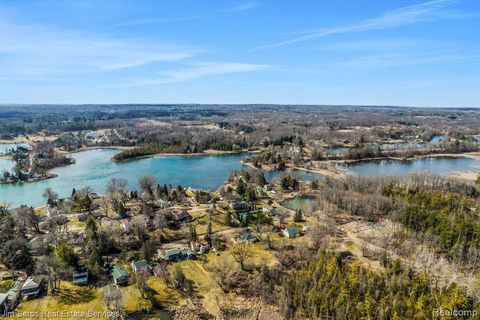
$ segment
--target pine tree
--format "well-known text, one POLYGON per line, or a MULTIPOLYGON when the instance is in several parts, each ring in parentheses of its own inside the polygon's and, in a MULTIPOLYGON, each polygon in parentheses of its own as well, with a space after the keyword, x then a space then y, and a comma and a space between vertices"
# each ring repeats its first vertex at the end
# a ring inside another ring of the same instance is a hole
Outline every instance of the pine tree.
POLYGON ((232 226, 232 217, 230 212, 226 212, 225 217, 225 225, 230 226, 232 226))

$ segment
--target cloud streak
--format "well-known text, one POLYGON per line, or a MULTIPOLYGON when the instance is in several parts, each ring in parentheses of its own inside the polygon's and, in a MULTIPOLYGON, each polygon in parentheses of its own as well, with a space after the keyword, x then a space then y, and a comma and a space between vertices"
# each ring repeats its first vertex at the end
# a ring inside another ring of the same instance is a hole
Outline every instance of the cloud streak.
POLYGON ((245 11, 253 9, 257 7, 258 7, 258 3, 254 2, 249 2, 251 3, 247 3, 241 4, 232 8, 230 11, 235 12, 245 11))
MULTIPOLYGON (((33 77, 85 73, 106 70, 118 70, 136 67, 141 67, 152 63, 167 62, 175 62, 195 57, 204 51, 196 47, 165 44, 156 42, 151 39, 134 39, 116 38, 81 32, 51 29, 36 25, 20 24, 3 19, 0 23, 0 53, 2 57, 1 66, 3 75, 17 76, 22 73, 18 70, 37 70, 33 77)), ((24 74, 28 79, 28 71, 24 74)))
POLYGON ((193 62, 187 64, 187 67, 175 70, 170 70, 159 72, 160 78, 152 79, 135 79, 127 82, 110 85, 105 87, 110 88, 129 87, 151 85, 155 85, 175 83, 189 81, 209 76, 215 76, 227 74, 253 72, 271 69, 270 65, 229 62, 193 62))
POLYGON ((451 0, 434 0, 414 5, 404 7, 389 11, 376 18, 365 20, 351 25, 334 27, 325 29, 312 30, 299 33, 303 35, 288 40, 254 48, 249 51, 254 51, 269 48, 278 47, 338 34, 352 33, 398 27, 435 19, 440 17, 438 10, 457 1, 451 0))

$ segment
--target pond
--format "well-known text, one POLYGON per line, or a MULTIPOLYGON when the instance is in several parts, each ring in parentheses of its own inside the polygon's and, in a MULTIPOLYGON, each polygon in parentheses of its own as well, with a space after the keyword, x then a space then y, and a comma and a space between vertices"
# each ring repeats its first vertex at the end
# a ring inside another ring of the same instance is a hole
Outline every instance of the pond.
POLYGON ((444 176, 450 175, 455 172, 464 171, 480 171, 480 161, 473 159, 462 157, 433 157, 431 158, 423 158, 419 159, 402 161, 396 160, 383 160, 359 162, 347 165, 347 174, 351 175, 368 176, 404 176, 414 172, 425 173, 432 173, 444 176))
POLYGON ((317 202, 315 199, 315 197, 306 195, 301 195, 303 196, 296 196, 292 198, 286 200, 282 202, 282 206, 292 210, 300 210, 305 213, 310 213, 314 211, 317 206, 317 202))

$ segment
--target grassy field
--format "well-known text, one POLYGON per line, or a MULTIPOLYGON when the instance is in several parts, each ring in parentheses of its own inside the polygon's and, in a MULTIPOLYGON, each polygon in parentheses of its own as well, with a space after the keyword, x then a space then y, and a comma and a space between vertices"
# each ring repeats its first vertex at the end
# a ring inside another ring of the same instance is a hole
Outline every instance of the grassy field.
POLYGON ((0 293, 5 293, 14 285, 15 281, 12 279, 8 279, 6 280, 0 280, 0 293))
MULTIPOLYGON (((106 311, 100 289, 88 286, 82 287, 73 285, 69 282, 63 281, 61 285, 61 289, 59 293, 55 295, 48 295, 41 299, 37 299, 21 302, 17 309, 17 313, 12 319, 33 319, 38 320, 45 319, 51 319, 53 315, 43 314, 47 311, 53 314, 58 313, 57 318, 69 318, 67 317, 62 317, 62 312, 75 312, 88 314, 90 311, 102 312, 106 311)), ((97 317, 88 317, 91 319, 106 319, 103 317, 99 316, 97 317)))
MULTIPOLYGON (((97 316, 88 316, 85 318, 94 319, 105 319, 101 313, 106 311, 103 300, 102 289, 89 286, 76 286, 69 282, 63 281, 61 285, 61 289, 59 293, 55 295, 47 295, 41 299, 37 299, 21 302, 17 309, 17 315, 12 319, 31 319, 39 320, 57 318, 69 319, 68 313, 87 314, 93 311, 100 314, 97 316), (51 312, 49 314, 43 313, 45 311, 51 312)), ((128 314, 134 313, 134 319, 168 319, 168 313, 159 309, 168 306, 179 306, 185 304, 185 300, 179 292, 172 288, 169 288, 164 281, 152 276, 148 280, 149 289, 147 298, 142 298, 140 292, 135 285, 130 285, 122 288, 123 294, 124 311, 128 314), (149 315, 138 313, 139 310, 150 309, 155 308, 157 310, 149 315)))

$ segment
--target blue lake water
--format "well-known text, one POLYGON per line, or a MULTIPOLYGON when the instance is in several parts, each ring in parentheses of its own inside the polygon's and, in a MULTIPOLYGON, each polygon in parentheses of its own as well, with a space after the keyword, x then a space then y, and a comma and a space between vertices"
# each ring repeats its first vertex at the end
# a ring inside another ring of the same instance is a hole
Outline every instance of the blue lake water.
POLYGON ((31 183, 11 184, 0 185, 0 201, 10 201, 15 206, 26 204, 33 206, 39 206, 45 204, 42 194, 46 187, 50 187, 62 197, 70 196, 73 187, 77 189, 89 186, 96 192, 103 193, 107 182, 113 177, 122 178, 128 180, 128 187, 132 189, 138 189, 138 180, 141 176, 152 175, 156 177, 158 183, 164 184, 181 185, 185 187, 200 188, 208 190, 214 190, 220 187, 225 181, 230 171, 242 168, 240 160, 248 156, 248 154, 239 154, 216 156, 172 156, 147 158, 121 163, 112 162, 111 157, 120 151, 109 149, 96 149, 71 154, 76 161, 74 164, 54 169, 50 172, 57 174, 56 178, 31 183))
POLYGON ((351 175, 370 176, 404 176, 414 172, 425 173, 432 173, 445 176, 453 173, 457 171, 469 171, 480 172, 480 161, 473 159, 460 157, 460 158, 435 157, 433 158, 425 158, 405 161, 389 160, 370 161, 354 163, 354 164, 347 165, 347 174, 351 175))
MULTIPOLYGON (((155 157, 120 163, 111 162, 111 157, 119 151, 110 149, 98 149, 75 153, 71 156, 77 160, 75 164, 50 170, 59 177, 32 183, 10 184, 0 185, 0 201, 9 201, 15 206, 26 204, 32 206, 38 206, 43 205, 45 201, 41 196, 46 187, 50 187, 62 197, 70 196, 73 187, 77 189, 88 186, 98 193, 104 193, 107 182, 113 177, 127 179, 129 189, 138 189, 138 179, 145 175, 152 175, 156 177, 158 183, 211 190, 216 190, 224 183, 230 171, 242 169, 241 160, 250 155, 246 153, 217 156, 177 156, 155 157)), ((455 171, 480 171, 480 161, 464 158, 428 158, 404 162, 384 160, 375 162, 365 162, 347 166, 348 174, 367 175, 406 175, 412 172, 432 172, 442 175, 446 175, 455 171)), ((291 174, 302 180, 311 180, 315 177, 320 180, 320 174, 299 170, 288 169, 282 172, 276 171, 264 171, 265 177, 269 181, 278 179, 284 175, 291 174)), ((0 159, 0 172, 4 168, 11 167, 12 162, 0 159)))

